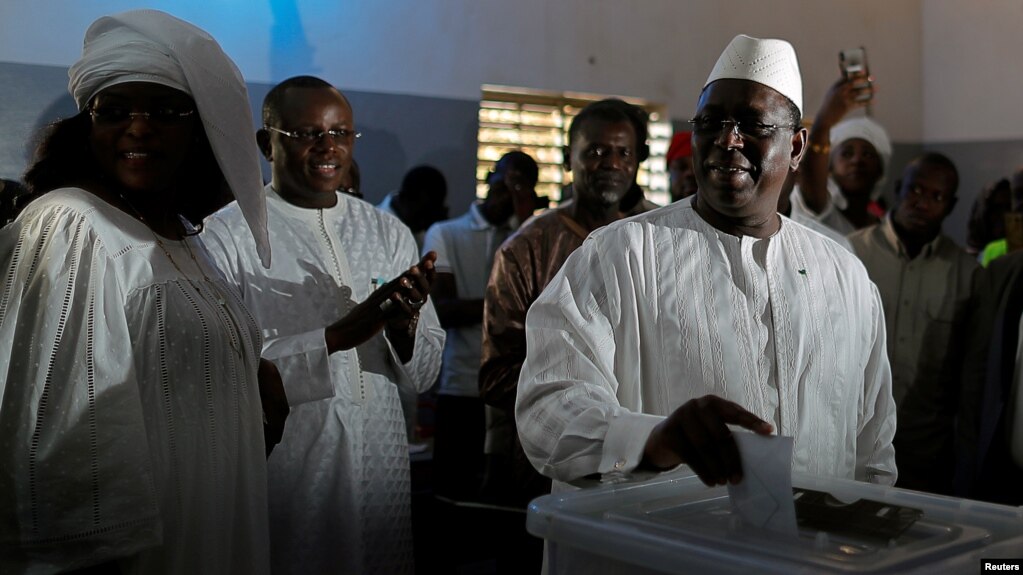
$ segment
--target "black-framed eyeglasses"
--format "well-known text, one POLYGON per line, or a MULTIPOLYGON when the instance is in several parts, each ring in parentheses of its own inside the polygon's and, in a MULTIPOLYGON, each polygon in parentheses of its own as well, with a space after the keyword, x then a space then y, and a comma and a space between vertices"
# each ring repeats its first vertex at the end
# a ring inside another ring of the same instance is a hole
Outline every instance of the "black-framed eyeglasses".
POLYGON ((195 108, 182 108, 171 106, 162 106, 151 110, 141 111, 133 111, 128 107, 108 105, 109 106, 93 106, 87 109, 95 124, 103 126, 111 126, 126 125, 136 118, 144 118, 148 121, 165 126, 175 125, 187 119, 196 113, 195 108))
POLYGON ((740 138, 763 139, 773 136, 779 129, 792 128, 792 126, 765 123, 754 120, 737 120, 706 117, 699 117, 689 120, 695 134, 706 137, 719 135, 722 129, 727 129, 740 138))
POLYGON ((265 129, 279 133, 294 140, 305 143, 311 143, 316 142, 328 135, 336 141, 351 142, 361 137, 361 133, 346 129, 314 130, 309 130, 289 131, 270 126, 264 126, 265 129))

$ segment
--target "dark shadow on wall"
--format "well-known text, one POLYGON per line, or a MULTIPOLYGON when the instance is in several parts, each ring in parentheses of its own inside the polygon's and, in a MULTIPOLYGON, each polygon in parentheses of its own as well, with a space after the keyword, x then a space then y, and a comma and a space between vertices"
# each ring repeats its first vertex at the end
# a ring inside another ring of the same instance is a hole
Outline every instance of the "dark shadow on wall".
POLYGON ((356 145, 355 155, 362 172, 362 190, 369 202, 377 203, 388 193, 399 188, 404 175, 410 168, 422 164, 430 164, 442 172, 448 182, 450 214, 457 215, 464 211, 475 196, 476 139, 478 127, 478 102, 414 96, 344 91, 352 105, 357 129, 364 134, 356 145))
POLYGON ((427 152, 417 164, 421 163, 436 166, 444 173, 449 185, 447 202, 449 207, 449 213, 450 217, 456 217, 468 210, 469 206, 476 198, 476 151, 478 131, 478 125, 475 121, 461 127, 463 133, 449 142, 445 142, 444 146, 427 152), (467 159, 471 164, 470 169, 466 175, 454 170, 465 170, 463 166, 454 164, 451 159, 460 157, 468 146, 472 149, 472 157, 467 159), (462 181, 464 175, 469 176, 468 181, 454 186, 453 181, 462 181), (459 176, 453 180, 452 175, 459 176))
POLYGON ((391 184, 393 173, 409 163, 402 142, 398 134, 392 130, 365 123, 358 112, 359 108, 355 108, 355 118, 356 128, 362 135, 356 142, 354 156, 360 167, 361 189, 366 201, 377 204, 389 193, 399 188, 401 174, 395 183, 391 184))

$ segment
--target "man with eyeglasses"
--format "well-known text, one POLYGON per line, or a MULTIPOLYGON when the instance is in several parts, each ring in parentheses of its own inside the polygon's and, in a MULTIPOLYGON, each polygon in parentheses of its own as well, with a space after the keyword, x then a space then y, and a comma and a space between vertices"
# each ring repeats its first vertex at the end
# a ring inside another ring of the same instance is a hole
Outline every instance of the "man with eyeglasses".
POLYGON ((893 392, 898 411, 898 429, 894 439, 899 476, 897 486, 941 494, 951 494, 954 468, 953 444, 954 420, 958 402, 962 352, 973 282, 979 264, 967 252, 941 232, 943 222, 957 204, 958 171, 950 159, 938 153, 926 153, 909 162, 896 186, 896 205, 882 222, 850 234, 849 239, 881 294, 888 338, 887 349, 891 366, 893 392))
POLYGON ((420 259, 412 234, 397 218, 341 191, 357 136, 351 106, 340 91, 317 77, 302 76, 283 81, 268 93, 263 104, 263 128, 255 134, 261 150, 271 165, 272 180, 266 187, 268 231, 275 258, 268 270, 258 263, 252 242, 240 233, 245 218, 234 203, 206 220, 204 238, 224 274, 235 283, 263 331, 265 356, 280 368, 292 414, 268 466, 272 572, 277 573, 411 573, 413 569, 409 453, 398 386, 420 392, 430 388, 439 371, 444 334, 428 296, 435 272, 433 252, 420 259))
POLYGON ((800 127, 802 88, 795 54, 788 42, 737 36, 722 54, 703 89, 693 121, 694 164, 699 190, 695 197, 598 229, 572 256, 530 310, 526 322, 528 353, 519 381, 516 418, 523 447, 537 469, 562 484, 594 474, 623 478, 687 465, 708 485, 739 482, 743 473, 729 423, 762 434, 776 433, 794 437, 792 469, 819 475, 892 484, 896 475, 892 445, 895 423, 880 297, 855 256, 822 236, 777 214, 777 199, 788 174, 797 167, 806 145, 806 130, 800 127))

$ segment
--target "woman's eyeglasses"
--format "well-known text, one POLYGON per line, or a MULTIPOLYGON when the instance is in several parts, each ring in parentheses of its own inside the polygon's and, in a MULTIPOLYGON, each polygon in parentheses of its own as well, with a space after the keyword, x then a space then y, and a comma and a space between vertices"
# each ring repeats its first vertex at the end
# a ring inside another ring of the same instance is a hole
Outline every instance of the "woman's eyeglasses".
POLYGON ((129 108, 118 106, 92 106, 88 111, 95 124, 108 127, 113 126, 126 125, 136 118, 144 118, 148 121, 163 126, 170 126, 179 124, 196 113, 194 108, 180 108, 169 106, 165 106, 150 110, 142 111, 133 111, 129 108))

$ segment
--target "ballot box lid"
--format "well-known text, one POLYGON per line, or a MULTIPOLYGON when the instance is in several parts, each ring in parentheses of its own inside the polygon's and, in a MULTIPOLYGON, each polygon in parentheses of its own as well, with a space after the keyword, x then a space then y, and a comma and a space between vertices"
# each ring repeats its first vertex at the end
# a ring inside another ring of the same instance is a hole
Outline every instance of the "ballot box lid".
POLYGON ((638 482, 625 482, 556 493, 531 501, 527 516, 527 531, 547 541, 550 572, 639 573, 841 573, 976 572, 982 558, 1023 557, 1023 512, 1020 508, 939 496, 873 484, 793 473, 793 489, 827 493, 842 505, 864 500, 920 511, 918 519, 893 539, 862 533, 853 534, 801 526, 798 536, 784 535, 745 525, 732 510, 726 487, 707 487, 693 475, 677 472, 638 482))

